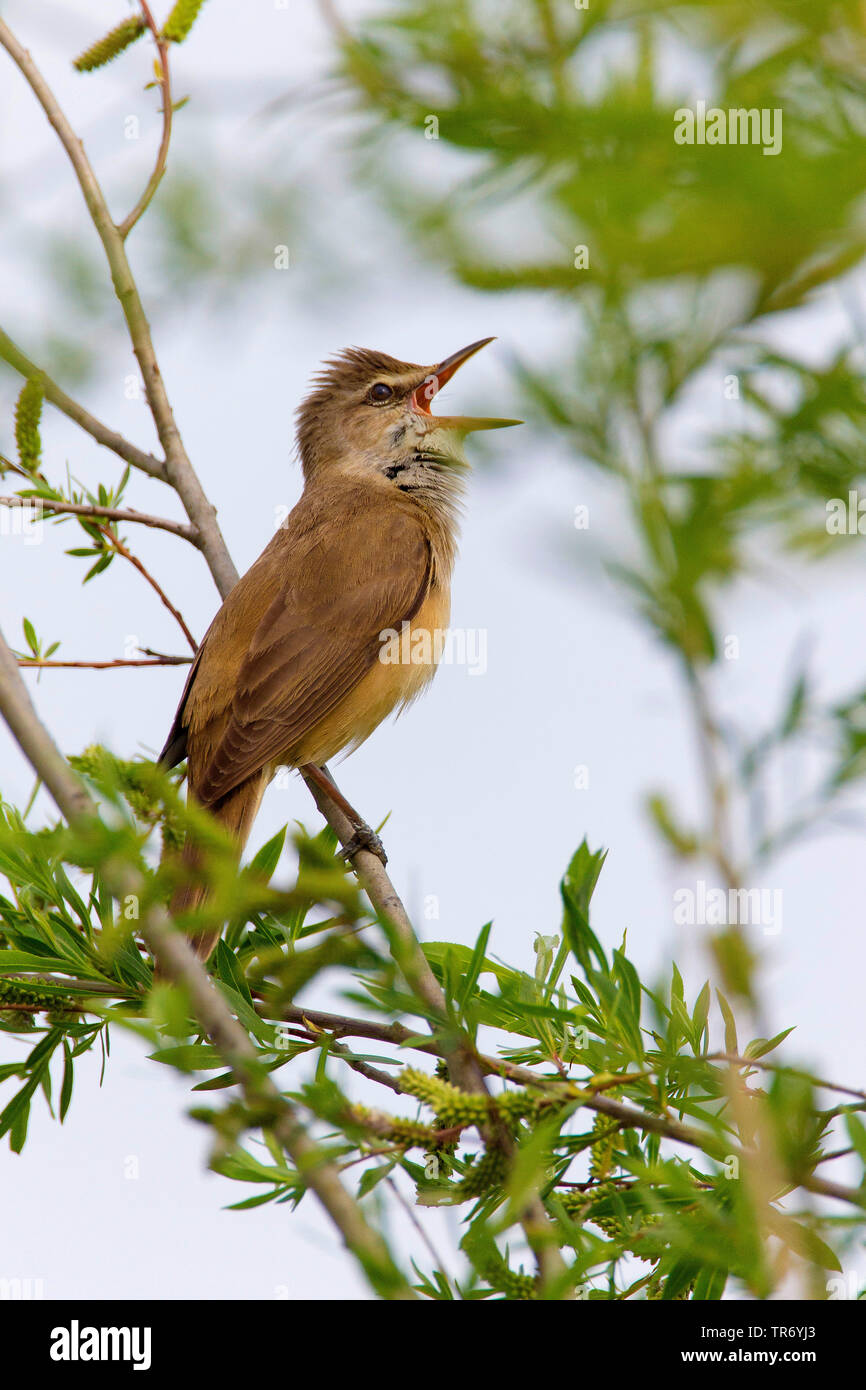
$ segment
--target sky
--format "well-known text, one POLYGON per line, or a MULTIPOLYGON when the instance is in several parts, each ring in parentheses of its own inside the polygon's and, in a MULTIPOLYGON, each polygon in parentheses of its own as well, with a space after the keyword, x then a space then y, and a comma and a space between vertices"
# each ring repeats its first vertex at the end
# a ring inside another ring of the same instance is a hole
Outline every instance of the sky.
MULTIPOLYGON (((615 544, 624 525, 611 492, 529 427, 489 437, 497 467, 479 466, 470 485, 453 593, 453 628, 485 634, 486 669, 445 664, 425 697, 336 769, 342 790, 373 825, 390 813, 386 841, 394 880, 425 938, 471 943, 492 918, 491 954, 531 970, 534 936, 559 930, 558 881, 580 839, 611 851, 593 903, 595 931, 610 948, 623 939, 642 974, 659 979, 675 955, 693 998, 710 969, 699 930, 675 925, 672 894, 689 878, 667 860, 641 808, 646 790, 664 786, 685 810, 699 805, 698 765, 681 692, 665 655, 633 620, 593 557, 596 543, 615 544), (590 532, 573 530, 576 506, 590 506, 590 532), (588 787, 575 786, 575 768, 587 769, 588 787)), ((498 337, 449 387, 442 411, 510 416, 509 349, 544 360, 566 333, 563 312, 537 297, 486 296, 456 287, 377 219, 346 181, 347 117, 329 97, 314 101, 333 51, 316 5, 255 3, 238 10, 213 0, 174 62, 176 90, 192 99, 176 119, 174 152, 182 162, 204 157, 228 186, 265 160, 277 189, 295 179, 310 201, 285 213, 290 269, 275 270, 272 226, 261 229, 262 272, 236 293, 172 302, 146 222, 129 239, 164 376, 187 449, 210 495, 239 570, 254 560, 301 489, 293 448, 293 412, 320 360, 354 343, 430 363, 482 336, 498 337), (290 95, 279 123, 262 120, 263 110, 290 95)), ((313 1202, 237 1213, 223 1208, 248 1193, 206 1170, 208 1133, 186 1117, 188 1084, 117 1032, 102 1086, 96 1057, 80 1068, 74 1100, 62 1129, 36 1106, 23 1156, 0 1147, 0 1181, 17 1199, 5 1207, 0 1276, 42 1279, 46 1297, 355 1298, 366 1291, 313 1202)), ((759 939, 769 1028, 798 1024, 791 1055, 852 1086, 866 1064, 863 1024, 862 835, 839 827, 774 864, 765 887, 783 893, 782 931, 759 939)), ((775 710, 798 642, 812 642, 823 695, 842 694, 861 678, 864 597, 844 562, 815 571, 776 562, 731 594, 725 621, 741 647, 717 686, 722 708, 756 724, 775 710)), ((76 76, 68 60, 120 18, 121 3, 31 3, 6 4, 3 17, 32 50, 95 160, 116 212, 145 180, 158 133, 154 93, 143 92, 144 60, 136 48, 96 76, 76 76), (140 141, 123 135, 130 114, 140 119, 140 141)), ((39 545, 0 535, 0 625, 17 642, 25 613, 66 658, 115 658, 135 644, 181 652, 173 623, 134 573, 119 564, 82 590, 71 526, 46 529, 39 545)), ((3 322, 24 347, 54 328, 56 283, 41 283, 22 247, 61 232, 91 237, 70 170, 22 80, 5 72, 0 87, 3 322)), ((173 716, 184 673, 173 669, 27 673, 39 711, 67 753, 101 741, 122 756, 159 750, 173 716)), ((214 613, 218 598, 202 560, 180 540, 150 532, 140 547, 198 635, 214 613)), ((82 393, 93 412, 147 448, 154 444, 144 405, 127 390, 134 366, 121 345, 82 393)), ((117 478, 116 460, 50 411, 43 431, 46 459, 90 483, 117 478)), ((295 777, 268 792, 250 848, 296 818, 315 829, 316 810, 295 777)), ((834 342, 840 306, 827 298, 790 327, 810 352, 834 342)), ((26 804, 34 779, 5 730, 0 730, 3 797, 26 804)), ((135 477, 128 504, 180 517, 179 504, 159 483, 135 477)), ((709 380, 690 407, 705 424, 720 412, 718 385, 709 380)), ((18 383, 0 370, 0 431, 5 444, 18 383)), ((427 1258, 407 1220, 396 1218, 399 1250, 427 1258)), ((776 790, 784 799, 805 772, 793 762, 776 790)), ((437 1212, 435 1224, 447 1243, 450 1217, 437 1212)), ((21 1047, 1 1037, 0 1062, 21 1047)), ((344 0, 348 20, 367 6, 344 0)))

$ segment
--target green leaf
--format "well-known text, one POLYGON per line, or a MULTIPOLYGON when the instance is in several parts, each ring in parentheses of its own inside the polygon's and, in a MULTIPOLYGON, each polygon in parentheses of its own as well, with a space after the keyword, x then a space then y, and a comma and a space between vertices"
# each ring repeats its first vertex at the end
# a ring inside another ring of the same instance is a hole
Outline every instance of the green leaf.
POLYGON ((362 1175, 358 1187, 358 1197, 361 1198, 365 1196, 391 1173, 397 1162, 395 1157, 385 1163, 366 1169, 362 1175))
POLYGON ((722 1269, 706 1268, 701 1271, 696 1280, 692 1297, 694 1302, 703 1301, 716 1301, 721 1299, 728 1279, 728 1271, 722 1269))
POLYGON ((39 1083, 39 1073, 30 1076, 23 1087, 10 1101, 0 1115, 0 1138, 13 1128, 19 1115, 23 1109, 29 1108, 30 1100, 39 1083))
POLYGON ((64 1067, 59 1106, 59 1117, 62 1124, 68 1110, 72 1095, 74 1078, 74 1067, 71 1049, 67 1040, 65 1038, 63 1042, 64 1054, 64 1067))
POLYGON ((676 1262, 665 1280, 662 1296, 663 1302, 677 1299, 680 1294, 686 1291, 700 1273, 700 1267, 693 1259, 683 1259, 676 1262))
POLYGON ((221 937, 217 944, 215 955, 215 966, 218 974, 225 984, 239 993, 246 1001, 251 1009, 254 1008, 253 999, 247 982, 235 954, 221 937))
POLYGON ((115 552, 109 549, 87 572, 82 583, 86 583, 91 579, 109 567, 115 557, 115 552))
POLYGON ((747 1058, 756 1059, 761 1058, 773 1050, 793 1031, 795 1025, 782 1031, 769 1040, 761 1039, 755 1039, 746 1046, 744 1054, 747 1058))
POLYGON ((260 848, 248 866, 248 872, 254 875, 262 877, 264 881, 269 883, 278 864, 284 846, 287 829, 286 825, 260 848))
POLYGON ((855 1114, 848 1112, 845 1116, 845 1124, 849 1138, 853 1147, 862 1161, 866 1164, 866 1127, 863 1123, 855 1114))
POLYGON ((197 1044, 182 1044, 161 1049, 149 1055, 149 1059, 171 1066, 183 1071, 211 1070, 224 1066, 224 1060, 218 1050, 209 1044, 201 1043, 197 1044))
POLYGON ((716 991, 725 1025, 725 1051, 732 1055, 738 1055, 738 1045, 736 1021, 732 1008, 718 987, 716 991))
POLYGON ((492 922, 488 922, 481 930, 477 939, 469 965, 462 982, 458 996, 458 1007, 464 1011, 476 987, 479 977, 484 966, 486 949, 492 926, 492 922))
POLYGON ((29 1097, 18 1110, 10 1130, 10 1150, 20 1154, 26 1141, 31 1103, 29 1097))
POLYGON ((589 976, 593 969, 590 956, 594 955, 600 969, 605 975, 609 975, 609 966, 604 951, 590 927, 588 917, 590 901, 607 855, 606 851, 590 852, 584 839, 573 857, 561 883, 561 894, 564 906, 563 931, 573 955, 589 976))
POLYGON ((707 981, 702 988, 695 1003, 693 1014, 693 1020, 697 1037, 700 1038, 704 1031, 707 1022, 711 997, 711 993, 709 981, 707 981))
MULTIPOLYGON (((423 952, 434 972, 440 980, 444 977, 447 962, 449 952, 461 971, 469 971, 474 953, 466 946, 456 943, 432 941, 422 943, 423 952)), ((501 965, 488 958, 484 958, 479 974, 492 973, 502 983, 512 978, 514 972, 507 967, 501 965)))
POLYGON ((273 1201, 282 1195, 286 1190, 286 1186, 279 1186, 272 1191, 258 1194, 244 1200, 229 1205, 226 1209, 236 1211, 251 1209, 273 1201))

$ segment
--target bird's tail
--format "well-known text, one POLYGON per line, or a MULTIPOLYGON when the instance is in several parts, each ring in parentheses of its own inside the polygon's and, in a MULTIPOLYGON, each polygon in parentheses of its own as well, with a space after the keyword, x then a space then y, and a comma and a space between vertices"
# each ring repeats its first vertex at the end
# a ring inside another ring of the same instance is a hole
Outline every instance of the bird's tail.
MULTIPOLYGON (((208 808, 237 842, 239 857, 247 841, 268 781, 267 771, 262 771, 241 784, 215 805, 208 808)), ((169 908, 172 917, 192 911, 207 898, 207 886, 191 881, 204 856, 202 850, 187 838, 180 859, 191 879, 176 890, 172 897, 169 908)), ((206 961, 214 950, 221 933, 221 927, 190 936, 190 943, 199 959, 206 961)))

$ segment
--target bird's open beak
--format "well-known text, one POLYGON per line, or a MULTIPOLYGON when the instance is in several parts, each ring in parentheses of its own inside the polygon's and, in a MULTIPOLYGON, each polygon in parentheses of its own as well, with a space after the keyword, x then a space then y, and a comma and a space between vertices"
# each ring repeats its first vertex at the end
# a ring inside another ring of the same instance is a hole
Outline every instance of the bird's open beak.
POLYGON ((500 428, 524 423, 514 419, 431 415, 430 403, 432 399, 466 361, 494 339, 490 337, 475 342, 448 357, 433 368, 420 386, 416 388, 411 397, 412 408, 430 420, 429 429, 451 429, 464 433, 480 430, 500 428))

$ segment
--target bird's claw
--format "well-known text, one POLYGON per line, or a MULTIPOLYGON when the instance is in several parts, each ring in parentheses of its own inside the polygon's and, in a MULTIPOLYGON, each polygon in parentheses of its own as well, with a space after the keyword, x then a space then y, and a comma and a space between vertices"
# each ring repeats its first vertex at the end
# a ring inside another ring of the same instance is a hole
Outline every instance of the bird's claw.
POLYGON ((366 850, 376 855, 382 863, 384 867, 387 863, 387 856, 380 837, 373 831, 369 825, 362 823, 355 828, 355 832, 352 837, 339 851, 340 855, 350 861, 354 858, 355 854, 361 850, 366 850))

